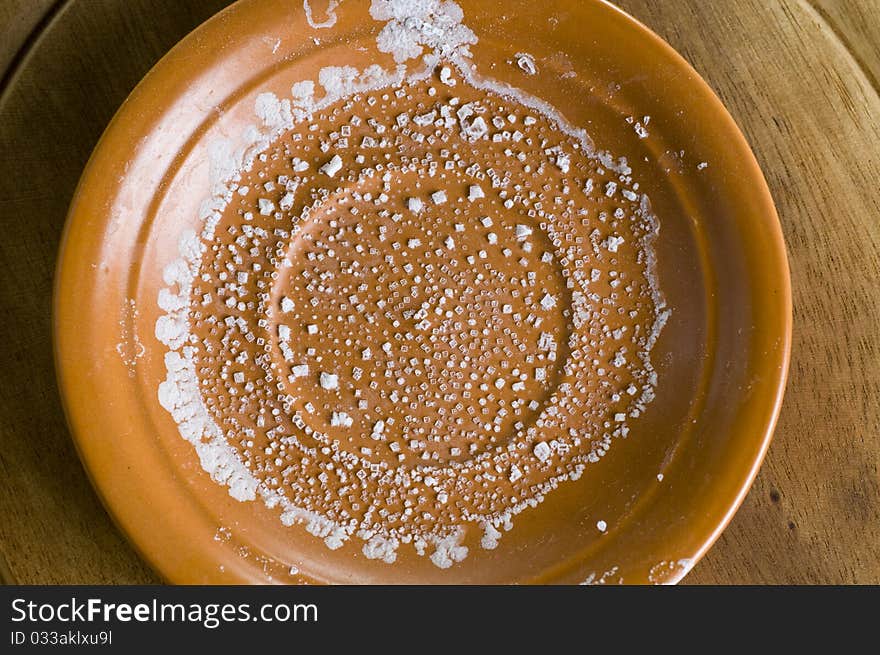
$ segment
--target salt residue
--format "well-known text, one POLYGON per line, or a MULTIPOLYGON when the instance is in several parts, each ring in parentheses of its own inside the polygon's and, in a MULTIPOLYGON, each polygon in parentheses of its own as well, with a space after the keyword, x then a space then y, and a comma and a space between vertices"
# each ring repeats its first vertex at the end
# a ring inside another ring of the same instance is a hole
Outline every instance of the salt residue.
MULTIPOLYGON (((373 19, 386 22, 377 39, 378 51, 391 54, 399 66, 390 72, 375 64, 362 71, 346 66, 326 67, 317 77, 325 95, 316 99, 314 82, 307 80, 293 86, 290 99, 280 99, 267 92, 256 97, 255 112, 261 124, 248 127, 238 141, 218 140, 209 145, 211 195, 203 202, 198 216, 203 222, 202 234, 186 233, 180 239, 180 257, 164 269, 165 288, 160 294, 159 304, 166 313, 156 323, 156 338, 171 350, 165 355, 166 378, 159 388, 159 402, 173 417, 183 437, 194 445, 203 468, 237 500, 254 500, 258 493, 267 507, 280 507, 283 525, 303 524, 308 532, 323 539, 331 550, 339 547, 355 533, 349 525, 339 525, 317 513, 294 505, 283 495, 259 482, 244 464, 211 417, 201 396, 195 365, 197 347, 191 344, 189 317, 192 283, 200 268, 202 256, 233 193, 231 184, 251 168, 256 157, 267 149, 280 134, 344 97, 425 79, 439 61, 448 61, 471 86, 493 93, 538 112, 583 145, 582 153, 623 176, 632 173, 625 159, 616 160, 607 152, 596 152, 587 132, 569 124, 564 117, 547 103, 499 81, 481 77, 472 68, 469 46, 478 43, 475 34, 460 22, 464 16, 458 4, 436 0, 373 0, 370 10, 373 19), (432 51, 423 58, 424 67, 410 72, 402 63, 422 55, 426 47, 432 51)), ((515 504, 496 522, 483 522, 482 548, 496 548, 501 535, 496 526, 502 524, 510 530, 511 518, 528 507, 535 507, 562 482, 579 478, 585 467, 579 463, 573 470, 533 486, 530 496, 515 504)), ((645 275, 658 313, 644 350, 637 354, 652 377, 640 400, 641 406, 651 401, 656 380, 648 354, 669 314, 656 279, 656 265, 651 234, 641 243, 648 257, 645 275)), ((459 526, 445 536, 427 535, 411 542, 421 555, 429 544, 434 546, 431 562, 445 569, 466 557, 469 549, 463 545, 465 530, 459 526)), ((393 563, 400 541, 387 535, 361 532, 365 557, 393 563)), ((308 1, 303 1, 308 21, 315 28, 331 27, 336 21, 337 0, 329 1, 326 21, 316 24, 308 1)), ((470 138, 483 137, 485 124, 460 117, 464 134, 470 138)), ((657 227, 646 196, 642 196, 642 218, 657 227)), ((520 52, 517 63, 529 74, 533 68, 520 52)))
POLYGON ((364 534, 357 535, 366 541, 362 549, 363 554, 369 559, 378 559, 388 564, 394 563, 396 559, 396 552, 400 542, 397 539, 378 534, 370 537, 364 534))
MULTIPOLYGON (((123 305, 119 322, 120 332, 120 340, 116 346, 116 350, 126 368, 130 377, 134 377, 136 373, 136 367, 138 360, 144 356, 146 349, 139 337, 137 326, 139 314, 134 298, 129 298, 123 305)), ((164 307, 162 294, 160 294, 159 303, 162 310, 172 311, 178 308, 175 302, 169 308, 164 307)))
POLYGON ((209 473, 215 482, 228 486, 230 495, 238 501, 254 500, 258 481, 250 474, 211 417, 201 398, 198 379, 193 360, 195 349, 191 347, 184 347, 181 352, 172 351, 165 354, 167 377, 159 386, 158 394, 159 402, 173 417, 183 438, 193 444, 199 457, 202 468, 209 473))
POLYGON ((342 0, 328 0, 326 11, 326 20, 322 22, 315 21, 312 8, 309 0, 303 0, 303 6, 307 20, 310 26, 315 29, 325 29, 333 27, 337 21, 337 17, 335 11, 342 0))
POLYGON ((466 558, 468 553, 468 548, 460 543, 464 537, 464 530, 460 528, 448 536, 441 539, 437 539, 434 543, 435 551, 430 558, 433 563, 439 568, 443 569, 450 568, 455 562, 459 562, 466 558))
POLYGON ((484 532, 481 542, 482 549, 490 550, 497 548, 500 538, 502 534, 495 526, 488 522, 486 522, 482 525, 484 532))
POLYGON ((514 59, 517 65, 522 71, 528 75, 534 75, 538 72, 534 57, 528 53, 517 53, 514 59))
POLYGON ((471 30, 462 24, 463 12, 455 2, 436 0, 373 0, 369 13, 375 20, 387 22, 377 38, 377 46, 380 52, 390 53, 398 63, 420 56, 425 46, 431 48, 441 57, 470 57, 468 46, 477 43, 477 38, 471 30))
MULTIPOLYGON (((614 565, 612 568, 600 574, 594 572, 587 576, 587 578, 579 584, 588 586, 595 585, 605 585, 617 574, 619 567, 614 565)), ((622 584, 622 579, 618 578, 617 583, 622 584)))
POLYGON ((682 559, 667 561, 662 561, 652 567, 649 572, 648 578, 651 583, 655 585, 665 585, 672 584, 683 577, 694 566, 694 561, 689 558, 682 558, 682 559))

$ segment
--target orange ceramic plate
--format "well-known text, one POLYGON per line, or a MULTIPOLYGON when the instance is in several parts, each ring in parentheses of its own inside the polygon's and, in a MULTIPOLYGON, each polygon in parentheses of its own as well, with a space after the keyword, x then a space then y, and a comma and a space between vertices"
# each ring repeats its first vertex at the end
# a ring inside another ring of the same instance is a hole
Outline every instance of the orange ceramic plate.
POLYGON ((165 347, 154 337, 164 272, 183 229, 198 227, 199 205, 207 193, 207 146, 216 136, 238 134, 252 121, 255 99, 266 91, 288 98, 293 82, 314 78, 325 65, 394 65, 390 55, 375 55, 376 36, 384 25, 368 15, 369 2, 309 3, 282 0, 242 0, 203 25, 172 50, 146 77, 115 116, 87 166, 72 205, 60 256, 55 299, 55 328, 58 374, 74 438, 95 486, 117 523, 141 553, 169 582, 184 583, 306 582, 369 583, 484 583, 677 582, 722 532, 749 488, 769 443, 784 390, 791 336, 790 284, 782 235, 769 191, 748 145, 717 97, 681 57, 641 24, 603 1, 485 2, 461 0, 465 23, 479 39, 470 49, 477 70, 549 102, 572 124, 586 129, 598 148, 627 158, 661 225, 656 247, 660 283, 672 313, 651 355, 658 377, 655 399, 600 461, 520 515, 495 549, 482 550, 469 534, 470 556, 446 570, 402 549, 394 565, 367 558, 355 539, 332 551, 298 525, 286 527, 260 502, 237 502, 203 470, 193 448, 158 401, 157 389, 166 376, 165 347), (517 58, 526 51, 537 70, 517 58))

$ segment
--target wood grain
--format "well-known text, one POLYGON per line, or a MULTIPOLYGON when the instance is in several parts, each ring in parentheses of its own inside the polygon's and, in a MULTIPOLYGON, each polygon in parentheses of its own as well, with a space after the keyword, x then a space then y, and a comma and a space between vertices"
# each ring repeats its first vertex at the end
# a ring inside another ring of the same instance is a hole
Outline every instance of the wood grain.
POLYGON ((39 24, 50 12, 53 8, 61 3, 54 0, 3 0, 0 4, 0 71, 6 71, 15 57, 26 43, 39 24))
MULTIPOLYGON (((755 486, 727 531, 687 578, 688 583, 880 583, 880 180, 880 0, 734 0, 730 2, 621 0, 618 4, 650 26, 682 53, 716 90, 750 140, 774 194, 787 239, 794 291, 795 327, 791 377, 776 437, 755 486)), ((114 529, 85 477, 67 434, 52 372, 50 313, 52 273, 64 214, 80 170, 109 117, 150 65, 183 35, 226 3, 222 0, 180 3, 175 0, 72 0, 40 34, 0 99, 0 227, 0 259, 11 263, 0 277, 0 300, 7 316, 0 324, 0 550, 17 580, 26 583, 138 583, 158 581, 114 529)), ((13 51, 11 39, 24 39, 27 29, 4 30, 1 54, 13 51)), ((14 15, 28 2, 0 0, 0 18, 14 15)))

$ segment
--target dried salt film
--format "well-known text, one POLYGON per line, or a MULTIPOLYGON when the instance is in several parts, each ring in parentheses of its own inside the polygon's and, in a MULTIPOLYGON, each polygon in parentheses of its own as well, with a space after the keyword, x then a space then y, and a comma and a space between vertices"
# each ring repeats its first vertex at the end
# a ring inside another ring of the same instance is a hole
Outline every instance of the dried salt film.
MULTIPOLYGON (((240 500, 259 498, 279 510, 284 525, 301 524, 334 549, 350 538, 362 539, 365 557, 392 564, 401 545, 408 545, 442 569, 454 566, 474 547, 494 548, 514 517, 599 460, 652 400, 656 378, 648 355, 666 315, 651 267, 657 224, 627 170, 589 152, 578 135, 562 130, 550 116, 476 83, 444 63, 433 74, 339 94, 335 101, 309 106, 309 122, 284 123, 267 150, 239 175, 235 191, 202 237, 205 253, 192 259, 192 271, 173 270, 186 294, 183 310, 171 301, 156 334, 172 349, 160 397, 190 441, 200 445, 203 465, 240 500)), ((312 85, 294 88, 296 102, 312 103, 312 85)), ((321 78, 328 91, 344 84, 333 70, 321 78)), ((408 25, 377 10, 394 30, 408 25)), ((200 252, 189 235, 185 252, 200 252)))

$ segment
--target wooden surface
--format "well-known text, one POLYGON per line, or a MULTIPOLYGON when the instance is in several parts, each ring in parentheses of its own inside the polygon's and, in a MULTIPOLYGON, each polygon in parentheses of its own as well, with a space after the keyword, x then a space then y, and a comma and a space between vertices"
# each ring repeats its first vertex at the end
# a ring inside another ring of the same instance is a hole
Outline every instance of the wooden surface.
MULTIPOLYGON (((727 531, 687 578, 688 583, 880 583, 880 155, 880 0, 732 0, 728 2, 623 0, 618 4, 657 31, 691 62, 719 94, 751 142, 777 202, 788 245, 794 290, 795 324, 791 376, 776 437, 754 487, 727 531)), ((50 326, 52 273, 66 207, 85 160, 113 112, 151 64, 187 32, 226 3, 221 0, 69 0, 59 5, 48 0, 0 0, 0 69, 12 62, 0 99, 0 261, 4 261, 0 287, 0 499, 0 576, 6 561, 13 578, 22 583, 145 583, 158 581, 114 528, 89 484, 69 439, 53 377, 50 326)))

